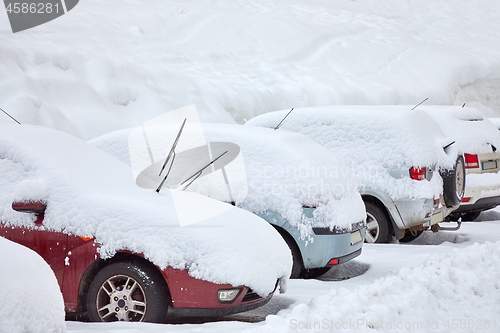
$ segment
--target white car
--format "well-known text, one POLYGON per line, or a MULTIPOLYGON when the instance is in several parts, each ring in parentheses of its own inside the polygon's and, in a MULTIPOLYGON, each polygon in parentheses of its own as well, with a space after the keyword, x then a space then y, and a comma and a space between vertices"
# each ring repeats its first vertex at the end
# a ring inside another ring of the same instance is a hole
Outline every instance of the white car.
POLYGON ((477 218, 481 212, 500 205, 500 130, 476 108, 453 106, 431 106, 423 105, 418 107, 433 117, 447 136, 455 140, 460 153, 464 155, 466 174, 466 184, 465 193, 460 207, 450 215, 453 220, 460 218, 464 221, 471 221, 477 218))
POLYGON ((455 151, 452 140, 446 137, 431 117, 424 112, 405 106, 328 106, 294 109, 285 120, 288 110, 267 113, 251 119, 246 125, 260 126, 274 128, 281 122, 281 127, 277 130, 285 130, 304 134, 338 154, 352 169, 360 186, 359 190, 366 205, 367 223, 366 242, 390 242, 393 236, 400 241, 408 241, 417 237, 426 228, 438 229, 438 225, 448 214, 459 206, 464 190, 464 178, 463 159, 455 151))
MULTIPOLYGON (((230 202, 263 218, 276 228, 290 247, 294 260, 291 277, 312 278, 325 273, 333 266, 344 263, 360 254, 365 234, 365 221, 364 205, 351 172, 334 153, 310 139, 300 134, 246 126, 228 124, 186 123, 178 142, 172 169, 166 182, 170 187, 176 187, 200 169, 188 157, 210 148, 210 154, 215 166, 214 170, 197 178, 187 189, 226 202, 230 202), (222 159, 234 153, 233 160, 228 163, 219 164, 218 156, 226 152, 222 159), (197 141, 200 136, 205 137, 202 142, 197 141)), ((157 188, 164 176, 159 177, 160 171, 179 130, 181 123, 116 131, 90 141, 90 143, 137 169, 137 182, 149 186, 143 176, 150 170, 155 170, 148 176, 153 188, 157 188)))
MULTIPOLYGON (((44 258, 53 270, 63 294, 65 310, 70 313, 85 314, 93 321, 137 321, 164 322, 172 316, 220 316, 248 310, 264 305, 270 300, 278 286, 283 287, 290 274, 292 263, 290 251, 280 235, 264 220, 246 211, 198 194, 164 189, 160 193, 138 187, 135 183, 132 170, 114 158, 83 141, 66 133, 31 125, 1 124, 0 132, 0 236, 33 249, 44 258)), ((8 307, 13 301, 9 299, 3 306, 8 307)))

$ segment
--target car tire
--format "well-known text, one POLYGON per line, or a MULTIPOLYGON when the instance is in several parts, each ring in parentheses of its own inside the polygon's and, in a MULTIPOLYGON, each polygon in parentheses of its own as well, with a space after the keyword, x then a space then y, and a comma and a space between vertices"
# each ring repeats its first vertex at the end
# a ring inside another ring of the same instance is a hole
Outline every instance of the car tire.
POLYGON ((367 218, 366 222, 367 226, 365 241, 367 243, 389 243, 393 235, 392 223, 384 210, 377 205, 371 202, 365 202, 367 218))
POLYGON ((448 169, 440 171, 441 176, 443 180, 443 194, 445 205, 448 207, 452 207, 456 206, 460 204, 464 195, 465 189, 465 166, 463 157, 461 155, 457 157, 454 168, 452 170, 448 170, 448 169))
POLYGON ((414 240, 420 236, 423 232, 423 230, 420 230, 415 233, 417 234, 411 234, 413 233, 409 230, 406 230, 404 237, 400 239, 399 240, 400 243, 406 243, 414 240))
POLYGON ((86 297, 87 314, 90 321, 99 322, 122 321, 138 321, 158 323, 165 323, 168 307, 170 301, 167 286, 160 273, 153 267, 138 261, 126 261, 111 263, 98 272, 90 284, 86 297))

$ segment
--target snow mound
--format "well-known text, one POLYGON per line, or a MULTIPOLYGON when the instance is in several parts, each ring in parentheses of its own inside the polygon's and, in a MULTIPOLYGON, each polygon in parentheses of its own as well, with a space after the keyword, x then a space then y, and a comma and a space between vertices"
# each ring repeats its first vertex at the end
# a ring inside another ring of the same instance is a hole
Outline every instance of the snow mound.
MULTIPOLYGON (((325 107, 303 108, 295 109, 282 124, 280 129, 304 134, 338 154, 352 169, 358 182, 364 187, 388 193, 393 200, 408 198, 423 198, 438 197, 442 191, 442 179, 436 172, 431 180, 416 181, 406 177, 393 177, 389 172, 416 167, 431 167, 452 168, 454 161, 442 148, 449 140, 429 115, 419 110, 413 110, 408 106, 329 106, 325 107)), ((260 126, 274 128, 289 110, 271 112, 251 119, 246 125, 260 126)))
POLYGON ((94 147, 65 133, 31 125, 0 124, 0 169, 2 173, 0 180, 0 219, 14 226, 33 227, 34 214, 19 213, 11 210, 12 201, 41 200, 48 202, 43 225, 49 230, 95 238, 96 243, 100 244, 99 252, 102 258, 112 257, 117 250, 129 250, 141 254, 161 268, 168 266, 180 269, 187 269, 191 276, 213 282, 248 286, 261 295, 267 295, 274 289, 277 279, 289 276, 291 265, 290 251, 278 233, 265 221, 248 212, 195 193, 164 190, 159 194, 152 190, 144 190, 135 185, 132 170, 114 158, 94 147), (30 192, 26 182, 31 182, 36 191, 30 192))
POLYGON ((48 332, 59 333, 66 332, 64 307, 63 300, 56 278, 52 270, 40 256, 27 248, 0 237, 0 285, 2 289, 2 296, 6 300, 0 307, 0 333, 44 333, 48 332))
POLYGON ((314 298, 309 305, 301 304, 277 316, 269 316, 264 326, 244 332, 331 332, 335 331, 348 332, 429 332, 433 331, 474 332, 482 331, 497 332, 499 328, 498 317, 500 313, 500 242, 492 243, 488 242, 481 245, 477 244, 442 255, 433 255, 424 263, 415 267, 401 269, 397 274, 378 279, 372 284, 359 286, 352 293, 342 288, 332 290, 325 295, 314 298))
MULTIPOLYGON (((203 133, 207 142, 229 142, 237 144, 240 149, 242 161, 235 160, 226 166, 225 170, 232 194, 238 206, 257 214, 266 212, 278 212, 293 225, 309 228, 313 226, 349 229, 352 224, 364 220, 365 216, 364 206, 351 171, 334 153, 305 136, 299 134, 241 125, 202 123, 203 133), (316 207, 313 220, 305 219, 302 210, 304 206, 309 207, 316 207)), ((90 143, 128 164, 146 166, 151 163, 146 144, 140 153, 130 141, 132 130, 127 129, 118 131, 93 139, 90 143), (142 163, 136 161, 138 157, 146 161, 142 163)), ((156 161, 165 159, 180 127, 174 124, 147 128, 147 140, 153 152, 156 161)), ((197 179, 188 189, 222 201, 230 202, 227 189, 221 170, 197 179)), ((198 146, 196 128, 187 123, 178 142, 186 149, 198 146)), ((182 156, 183 149, 177 149, 176 153, 182 156)))
MULTIPOLYGON (((294 0, 292 5, 287 1, 157 1, 146 6, 141 2, 83 0, 67 15, 25 32, 3 34, 0 46, 0 105, 23 123, 36 124, 64 130, 87 139, 121 128, 131 127, 165 111, 196 103, 205 122, 240 122, 265 112, 293 107, 341 104, 416 104, 427 96, 432 104, 458 104, 474 102, 492 114, 500 112, 499 76, 500 36, 491 32, 500 31, 500 7, 492 0, 464 1, 458 7, 454 1, 347 1, 343 0, 325 1, 294 0)), ((7 14, 0 16, 0 29, 6 32, 10 30, 7 14)), ((0 117, 0 123, 12 120, 0 117)))

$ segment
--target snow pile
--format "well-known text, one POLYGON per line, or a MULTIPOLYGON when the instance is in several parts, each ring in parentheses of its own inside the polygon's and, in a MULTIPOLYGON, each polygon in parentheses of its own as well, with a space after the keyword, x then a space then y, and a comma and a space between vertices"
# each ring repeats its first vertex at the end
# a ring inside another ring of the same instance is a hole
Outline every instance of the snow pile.
POLYGON ((445 254, 433 255, 423 264, 414 267, 401 269, 397 274, 382 278, 370 284, 359 286, 352 292, 342 288, 332 290, 327 294, 314 298, 309 305, 302 304, 277 316, 267 316, 266 325, 244 332, 387 332, 391 331, 404 332, 429 332, 433 331, 458 332, 497 332, 500 327, 497 319, 500 313, 500 242, 492 243, 488 242, 481 245, 477 244, 445 254))
MULTIPOLYGON (((294 107, 341 104, 416 104, 427 96, 432 104, 474 105, 491 115, 500 113, 500 35, 491 32, 500 31, 500 7, 492 0, 462 1, 459 6, 452 0, 387 1, 383 0, 319 0, 233 1, 227 0, 202 2, 191 0, 158 1, 84 0, 66 15, 28 31, 12 34, 5 11, 0 16, 0 29, 4 32, 0 46, 0 105, 23 123, 37 124, 64 130, 89 139, 116 129, 137 126, 145 120, 169 110, 196 103, 205 121, 244 123, 245 119, 270 111, 294 107)), ((0 122, 12 121, 0 116, 0 122)))
POLYGON ((103 258, 112 256, 116 250, 128 250, 143 254, 161 268, 168 266, 188 270, 191 276, 213 282, 248 286, 261 295, 266 295, 273 290, 277 279, 289 276, 291 265, 290 251, 280 236, 267 222, 245 211, 194 193, 164 190, 159 194, 151 190, 144 190, 135 185, 132 171, 122 163, 101 151, 80 140, 65 133, 29 125, 0 125, 0 169, 2 173, 0 180, 0 219, 14 226, 32 227, 34 215, 16 212, 11 209, 12 202, 38 199, 47 201, 44 224, 47 229, 95 238, 95 242, 101 245, 99 252, 103 258), (30 193, 27 181, 35 185, 36 192, 30 193))
POLYGON ((0 333, 44 333, 48 332, 59 333, 66 332, 64 307, 63 300, 57 281, 53 272, 47 264, 39 255, 23 246, 17 244, 0 237, 0 284, 4 301, 0 308, 0 333))
MULTIPOLYGON (((230 187, 230 191, 238 206, 257 214, 267 212, 278 212, 293 225, 305 227, 309 232, 313 225, 349 229, 352 224, 364 220, 365 216, 364 206, 351 172, 334 153, 310 139, 299 134, 254 127, 228 124, 202 124, 204 136, 207 142, 230 142, 239 145, 241 162, 238 158, 224 167, 230 187), (302 212, 303 206, 310 207, 318 207, 314 213, 314 220, 305 219, 302 212)), ((140 153, 137 147, 131 147, 132 130, 121 130, 93 139, 90 143, 130 165, 142 165, 149 166, 150 158, 145 144, 140 153), (137 162, 139 156, 146 160, 144 164, 137 162)), ((154 160, 163 162, 168 154, 179 129, 178 125, 147 127, 147 141, 154 153, 154 160)), ((227 202, 231 201, 222 173, 220 170, 199 178, 187 189, 227 202)), ((183 130, 179 143, 186 149, 198 146, 197 127, 187 123, 183 130)), ((178 148, 175 163, 181 163, 183 149, 178 148)), ((190 176, 194 171, 185 173, 184 179, 190 176)), ((159 177, 157 184, 161 181, 159 177)))
MULTIPOLYGON (((436 171, 431 180, 418 181, 396 175, 400 171, 414 167, 431 167, 452 168, 454 161, 442 148, 451 140, 446 138, 436 123, 424 112, 405 106, 332 106, 295 109, 282 124, 280 129, 304 134, 338 154, 352 169, 357 180, 363 187, 386 192, 395 200, 405 198, 421 198, 438 197, 442 190, 442 179, 436 171), (390 172, 397 172, 395 177, 390 172)), ((272 112, 253 118, 246 125, 273 127, 289 112, 285 111, 272 112)))

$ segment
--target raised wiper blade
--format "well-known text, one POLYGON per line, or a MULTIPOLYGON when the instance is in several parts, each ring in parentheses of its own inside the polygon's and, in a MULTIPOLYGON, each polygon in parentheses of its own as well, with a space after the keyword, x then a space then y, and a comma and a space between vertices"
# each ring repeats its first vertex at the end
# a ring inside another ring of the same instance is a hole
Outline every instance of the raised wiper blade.
POLYGON ((275 130, 279 128, 283 122, 289 115, 294 109, 295 108, 291 108, 291 109, 285 116, 278 124, 274 129, 275 130))
POLYGON ((227 150, 202 168, 184 181, 179 185, 182 185, 191 179, 192 179, 183 189, 184 191, 188 187, 198 178, 199 178, 204 170, 214 163, 228 152, 227 150), (195 177, 194 178, 194 179, 191 178, 195 177))
POLYGON ((187 120, 187 118, 185 118, 183 122, 175 140, 165 161, 163 165, 159 174, 160 177, 170 159, 172 157, 172 161, 167 172, 167 173, 155 191, 159 193, 161 189, 166 181, 169 175, 175 160, 175 150, 178 143, 184 127, 187 120))

